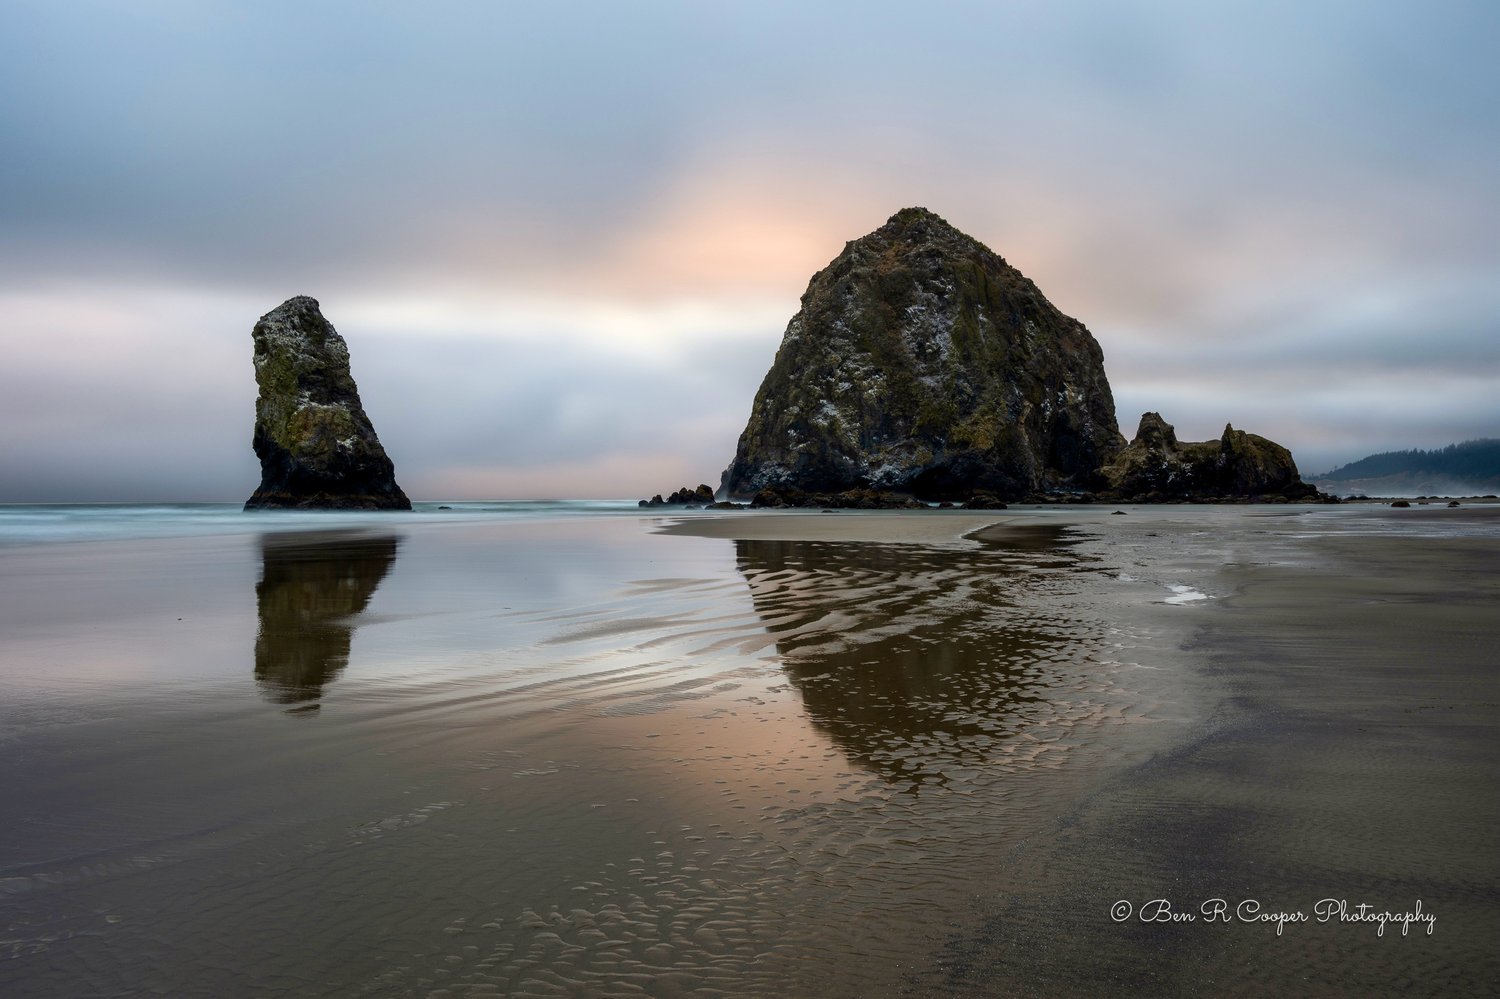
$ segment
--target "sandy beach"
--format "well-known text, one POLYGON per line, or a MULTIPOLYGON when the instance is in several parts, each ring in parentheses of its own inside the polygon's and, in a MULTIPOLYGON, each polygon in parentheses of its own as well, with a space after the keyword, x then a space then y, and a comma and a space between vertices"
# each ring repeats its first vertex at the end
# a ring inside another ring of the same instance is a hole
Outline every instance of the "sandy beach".
POLYGON ((1198 627, 1187 651, 1213 693, 1213 708, 1184 743, 1117 777, 1082 801, 1051 835, 1017 850, 1016 865, 1035 872, 995 907, 985 931, 954 945, 955 994, 1207 994, 1427 995, 1482 994, 1500 977, 1500 959, 1492 944, 1500 928, 1500 808, 1492 791, 1500 777, 1495 741, 1500 690, 1495 665, 1500 643, 1497 508, 1482 508, 1414 522, 1401 511, 1372 510, 1355 518, 1381 525, 1381 531, 1309 539, 1225 566, 1223 606, 1198 627), (1431 527, 1461 518, 1482 536, 1434 537, 1431 527), (1105 901, 1130 907, 1121 923, 1097 916, 1105 901), (1226 903, 1229 919, 1205 916, 1215 899, 1226 903), (1193 922, 1166 921, 1166 910, 1197 917, 1193 922))
POLYGON ((0 833, 0 987, 15 996, 163 991, 178 995, 814 995, 1381 994, 1473 994, 1493 983, 1500 899, 1495 606, 1500 527, 1495 508, 1132 507, 926 513, 450 516, 291 531, 251 531, 13 546, 0 554, 2 789, 14 818, 0 833), (1159 898, 1188 913, 1215 898, 1308 914, 1308 922, 1141 922, 1138 912, 1159 898), (1324 897, 1435 916, 1434 929, 1311 920, 1324 897))

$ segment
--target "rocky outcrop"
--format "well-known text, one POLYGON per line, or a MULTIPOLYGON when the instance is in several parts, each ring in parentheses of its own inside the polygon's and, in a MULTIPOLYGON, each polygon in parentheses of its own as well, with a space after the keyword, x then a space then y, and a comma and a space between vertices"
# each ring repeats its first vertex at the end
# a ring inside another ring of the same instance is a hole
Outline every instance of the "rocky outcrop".
POLYGON ((1008 508, 1007 504, 992 494, 985 492, 980 492, 972 496, 962 504, 962 508, 968 510, 1003 510, 1008 508))
POLYGON ((683 506, 694 508, 712 505, 715 501, 714 490, 706 484, 701 484, 695 488, 684 486, 673 492, 665 500, 660 493, 637 502, 639 507, 683 506))
POLYGON ((349 366, 347 343, 321 314, 317 300, 299 295, 263 316, 253 329, 255 371, 259 391, 252 448, 261 461, 262 481, 244 508, 411 509, 411 503, 395 481, 392 462, 385 453, 363 408, 349 366))
POLYGON ((902 209, 877 231, 846 245, 842 253, 813 277, 752 406, 752 412, 721 486, 732 497, 747 497, 771 486, 834 493, 855 489, 893 490, 931 499, 963 500, 982 490, 1008 500, 1053 487, 1095 487, 1097 470, 1123 447, 1099 346, 1084 325, 1058 311, 1032 283, 988 248, 923 208, 902 209))
POLYGON ((1227 426, 1218 441, 1184 443, 1177 440, 1174 428, 1155 412, 1143 414, 1135 439, 1100 471, 1108 486, 1102 496, 1113 501, 1158 502, 1177 500, 1211 502, 1233 499, 1276 499, 1304 501, 1321 499, 1316 489, 1301 480, 1290 451, 1271 440, 1227 426))

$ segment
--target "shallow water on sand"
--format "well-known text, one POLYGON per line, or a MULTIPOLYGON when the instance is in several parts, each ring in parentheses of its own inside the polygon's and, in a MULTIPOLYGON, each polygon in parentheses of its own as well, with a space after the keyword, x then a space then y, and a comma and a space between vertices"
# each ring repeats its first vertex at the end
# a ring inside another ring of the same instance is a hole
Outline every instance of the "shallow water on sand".
POLYGON ((727 540, 653 535, 654 519, 591 516, 358 526, 323 530, 16 546, 0 553, 0 788, 10 817, 0 830, 0 987, 6 995, 166 993, 176 995, 869 995, 942 993, 952 984, 954 944, 982 934, 990 903, 1029 876, 1026 845, 1051 835, 1086 796, 1202 725, 1215 691, 1179 647, 1223 593, 1223 565, 1275 549, 1294 561, 1287 524, 1220 510, 1189 530, 1136 512, 1134 521, 1038 529, 997 541, 916 545, 727 540))
POLYGON ((1121 680, 1122 654, 1150 641, 1102 612, 1117 581, 1053 532, 1027 545, 868 545, 653 537, 649 521, 576 518, 542 523, 87 543, 14 549, 5 555, 4 789, 14 817, 3 834, 7 987, 28 991, 143 989, 222 994, 258 988, 403 994, 453 984, 520 994, 567 991, 857 992, 921 978, 930 943, 947 931, 1000 847, 1035 830, 1130 739, 1107 749, 1089 734, 1151 718, 1161 699, 1121 680))

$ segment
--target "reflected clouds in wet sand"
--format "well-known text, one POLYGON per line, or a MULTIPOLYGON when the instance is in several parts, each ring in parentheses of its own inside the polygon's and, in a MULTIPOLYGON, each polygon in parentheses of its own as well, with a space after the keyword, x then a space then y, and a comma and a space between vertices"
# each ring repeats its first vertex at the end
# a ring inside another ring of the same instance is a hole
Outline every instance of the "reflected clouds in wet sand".
POLYGON ((290 713, 316 712, 325 686, 342 672, 349 659, 355 621, 395 562, 400 542, 399 536, 340 532, 312 534, 300 533, 265 534, 261 539, 261 576, 256 588, 259 623, 255 645, 255 676, 262 695, 273 703, 288 705, 290 713))

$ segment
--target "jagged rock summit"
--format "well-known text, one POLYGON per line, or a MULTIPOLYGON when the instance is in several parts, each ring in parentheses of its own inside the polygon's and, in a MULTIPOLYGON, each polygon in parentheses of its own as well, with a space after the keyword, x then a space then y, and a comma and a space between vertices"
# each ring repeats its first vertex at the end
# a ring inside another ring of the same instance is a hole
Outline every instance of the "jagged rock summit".
POLYGON ((756 397, 733 461, 723 475, 721 490, 736 499, 778 486, 833 493, 856 489, 898 490, 931 500, 963 500, 981 489, 1009 500, 1054 487, 1095 488, 1098 470, 1123 447, 1099 345, 1082 324, 1058 311, 1031 282, 991 250, 922 207, 898 211, 879 229, 846 245, 842 253, 813 277, 756 397))
POLYGON ((1220 440, 1200 442, 1178 442, 1174 428, 1153 411, 1142 415, 1135 439, 1100 471, 1108 486, 1104 496, 1117 501, 1156 502, 1171 500, 1217 501, 1226 498, 1249 498, 1317 501, 1317 488, 1302 481, 1290 451, 1269 439, 1226 426, 1220 440))
POLYGON ((298 295, 260 318, 252 332, 258 393, 253 448, 261 462, 262 481, 244 508, 412 509, 410 501, 395 481, 393 467, 362 407, 349 364, 349 353, 345 341, 321 313, 317 300, 298 295))

